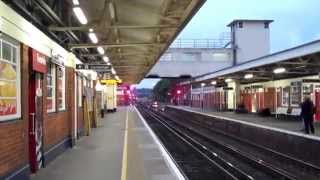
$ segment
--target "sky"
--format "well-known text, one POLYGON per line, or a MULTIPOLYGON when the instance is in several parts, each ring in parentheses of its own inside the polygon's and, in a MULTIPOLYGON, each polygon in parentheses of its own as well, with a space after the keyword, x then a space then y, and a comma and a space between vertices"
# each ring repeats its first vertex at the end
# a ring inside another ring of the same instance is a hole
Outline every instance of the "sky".
MULTIPOLYGON (((229 28, 225 26, 235 19, 270 19, 275 21, 270 26, 270 43, 271 53, 286 49, 309 42, 315 40, 320 39, 320 0, 207 0, 206 2, 177 38, 186 39, 211 39, 218 38, 222 32, 229 32, 229 28)), ((159 79, 144 79, 138 86, 138 88, 152 88, 153 86, 159 79)))

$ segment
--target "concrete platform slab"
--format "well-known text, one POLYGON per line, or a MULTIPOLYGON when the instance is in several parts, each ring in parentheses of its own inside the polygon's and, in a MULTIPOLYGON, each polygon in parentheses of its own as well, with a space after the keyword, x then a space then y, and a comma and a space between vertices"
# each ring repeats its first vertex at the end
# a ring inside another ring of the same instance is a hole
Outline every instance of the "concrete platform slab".
POLYGON ((118 108, 118 112, 107 114, 102 122, 102 127, 93 130, 91 136, 81 138, 77 143, 76 146, 60 156, 45 168, 41 169, 38 173, 31 176, 31 180, 59 180, 63 179, 72 180, 104 180, 108 179, 113 180, 177 180, 181 176, 177 175, 176 169, 172 169, 172 165, 164 155, 158 142, 156 142, 148 127, 139 115, 134 107, 124 107, 118 108))

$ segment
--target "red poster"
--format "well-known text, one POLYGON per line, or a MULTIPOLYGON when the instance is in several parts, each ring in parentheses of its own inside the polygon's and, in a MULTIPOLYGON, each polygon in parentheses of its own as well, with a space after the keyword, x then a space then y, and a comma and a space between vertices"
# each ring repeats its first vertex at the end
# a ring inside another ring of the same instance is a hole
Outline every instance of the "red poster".
POLYGON ((47 73, 46 56, 40 53, 35 50, 32 50, 32 68, 35 72, 36 71, 43 73, 47 73))

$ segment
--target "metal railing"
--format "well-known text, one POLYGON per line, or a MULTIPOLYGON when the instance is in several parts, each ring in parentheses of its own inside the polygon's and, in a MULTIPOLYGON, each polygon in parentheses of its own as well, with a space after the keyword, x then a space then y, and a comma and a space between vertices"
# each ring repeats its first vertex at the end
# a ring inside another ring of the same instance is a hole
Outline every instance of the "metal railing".
POLYGON ((221 33, 219 38, 215 39, 176 39, 170 46, 170 48, 223 48, 231 41, 231 37, 230 33, 221 33))

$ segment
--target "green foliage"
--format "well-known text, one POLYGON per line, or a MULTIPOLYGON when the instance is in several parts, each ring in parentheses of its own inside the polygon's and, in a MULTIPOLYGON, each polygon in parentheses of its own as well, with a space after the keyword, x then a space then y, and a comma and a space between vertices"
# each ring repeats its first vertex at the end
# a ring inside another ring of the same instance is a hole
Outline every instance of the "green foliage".
POLYGON ((171 81, 167 79, 162 79, 154 86, 153 91, 154 99, 161 102, 165 102, 167 98, 167 95, 171 85, 171 81))

